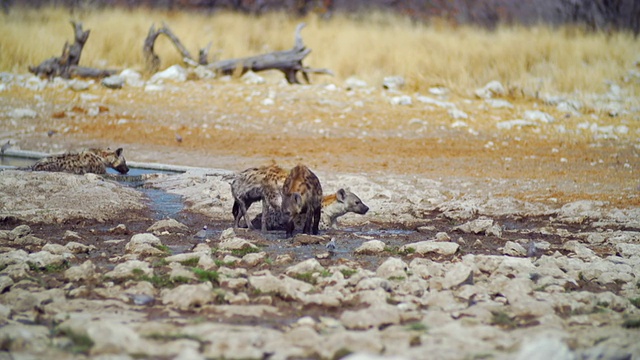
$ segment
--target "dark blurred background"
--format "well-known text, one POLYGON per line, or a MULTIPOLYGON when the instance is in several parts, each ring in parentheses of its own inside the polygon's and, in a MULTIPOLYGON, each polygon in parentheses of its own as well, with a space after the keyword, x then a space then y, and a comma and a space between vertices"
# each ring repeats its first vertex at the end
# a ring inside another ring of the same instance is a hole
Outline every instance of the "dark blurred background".
POLYGON ((110 7, 133 8, 145 7, 158 9, 200 11, 212 12, 224 10, 257 15, 273 11, 284 11, 296 16, 304 16, 312 12, 328 19, 336 13, 347 13, 356 15, 364 11, 389 11, 410 17, 413 21, 423 22, 436 18, 454 25, 470 24, 492 29, 499 25, 522 25, 527 26, 541 23, 549 25, 578 25, 590 31, 631 31, 637 36, 640 31, 640 0, 0 0, 4 12, 9 13, 13 7, 43 7, 47 6, 66 7, 73 9, 85 9, 110 7))

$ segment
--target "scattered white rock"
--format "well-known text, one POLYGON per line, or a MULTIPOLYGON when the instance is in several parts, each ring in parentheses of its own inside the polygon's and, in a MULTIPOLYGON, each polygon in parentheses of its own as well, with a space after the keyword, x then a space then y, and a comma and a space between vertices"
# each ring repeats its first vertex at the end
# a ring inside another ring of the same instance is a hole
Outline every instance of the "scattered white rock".
POLYGON ((388 76, 390 77, 385 77, 383 80, 383 88, 389 90, 400 90, 404 87, 405 83, 405 79, 401 76, 388 76))
POLYGON ((489 99, 495 96, 502 96, 506 94, 506 91, 504 87, 500 82, 496 81, 492 81, 487 83, 484 87, 476 90, 475 95, 479 98, 485 99, 489 99))
POLYGON ((127 80, 123 77, 119 75, 112 75, 102 79, 101 84, 103 86, 110 89, 121 89, 127 80))
POLYGON ((149 81, 151 83, 161 83, 166 81, 183 82, 187 80, 188 73, 182 66, 178 65, 173 65, 163 71, 157 73, 153 75, 149 81))
POLYGON ((400 95, 402 96, 397 96, 393 97, 390 99, 390 103, 393 105, 411 105, 412 103, 412 99, 410 96, 406 95, 400 95))
POLYGON ((524 120, 531 121, 535 121, 543 123, 551 123, 555 122, 555 118, 547 113, 539 110, 528 110, 524 112, 523 116, 524 120))
POLYGON ((245 84, 254 85, 264 84, 266 82, 264 78, 261 76, 257 74, 252 71, 247 71, 241 78, 241 79, 245 84))
POLYGON ((456 108, 455 108, 447 110, 450 117, 456 120, 461 119, 467 119, 470 117, 465 112, 456 108))
POLYGON ((37 112, 31 109, 25 108, 16 108, 9 111, 7 115, 11 118, 15 119, 30 118, 34 118, 38 116, 37 112))
POLYGON ((376 254, 381 253, 385 250, 385 246, 386 246, 384 242, 380 240, 372 240, 362 243, 359 247, 355 249, 355 253, 358 254, 376 254))
POLYGON ((521 119, 516 119, 514 120, 502 121, 497 123, 496 125, 498 129, 507 130, 509 130, 513 128, 534 127, 540 126, 535 122, 533 121, 529 121, 521 119))
POLYGON ((503 108, 513 108, 514 106, 508 101, 501 99, 485 99, 485 103, 489 105, 491 107, 496 109, 503 108))

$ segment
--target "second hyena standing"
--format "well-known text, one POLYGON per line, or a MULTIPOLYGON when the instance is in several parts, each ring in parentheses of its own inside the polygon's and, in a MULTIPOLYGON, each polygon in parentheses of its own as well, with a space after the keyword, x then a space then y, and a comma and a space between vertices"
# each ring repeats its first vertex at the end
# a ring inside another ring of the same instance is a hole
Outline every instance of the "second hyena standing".
MULTIPOLYGON (((289 173, 278 165, 274 164, 265 166, 250 168, 239 173, 231 184, 231 189, 234 200, 232 212, 234 217, 234 226, 239 227, 240 218, 244 217, 248 228, 254 228, 253 227, 247 216, 247 210, 253 203, 262 200, 263 209, 263 213, 267 214, 280 211, 282 200, 282 190, 283 184, 289 173)), ((261 229, 267 231, 266 222, 262 222, 261 229)))
POLYGON ((294 218, 299 214, 306 213, 303 223, 303 233, 317 235, 320 221, 322 201, 323 200, 322 189, 319 179, 309 168, 304 165, 298 165, 291 170, 283 185, 282 212, 282 221, 285 227, 287 237, 291 237, 295 228, 294 218))

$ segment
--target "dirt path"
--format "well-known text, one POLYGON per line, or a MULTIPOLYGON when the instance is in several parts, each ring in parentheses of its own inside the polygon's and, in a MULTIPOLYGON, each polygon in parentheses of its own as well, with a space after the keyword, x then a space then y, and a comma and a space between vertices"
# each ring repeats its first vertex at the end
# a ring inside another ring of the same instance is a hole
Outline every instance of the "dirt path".
POLYGON ((582 199, 607 201, 614 206, 627 207, 640 205, 637 169, 640 165, 637 135, 640 128, 633 112, 613 118, 585 104, 578 112, 562 111, 539 100, 508 97, 509 107, 496 107, 469 94, 450 94, 445 97, 429 96, 440 102, 435 104, 420 101, 421 94, 410 95, 411 105, 394 105, 394 98, 402 95, 371 87, 351 89, 332 85, 291 86, 283 84, 274 73, 264 85, 248 85, 239 80, 206 80, 165 84, 162 91, 146 91, 142 88, 129 87, 113 91, 94 85, 88 91, 76 92, 60 86, 35 91, 14 85, 0 97, 2 131, 0 141, 10 140, 22 149, 56 152, 88 146, 124 146, 128 160, 239 170, 273 160, 288 165, 303 162, 322 171, 360 173, 372 176, 394 174, 429 178, 459 187, 466 192, 489 192, 498 196, 512 196, 523 200, 559 204, 582 199), (499 123, 521 118, 525 112, 534 110, 553 116, 553 120, 509 129, 498 129, 499 123), (29 108, 38 112, 35 118, 14 119, 6 115, 15 108, 29 108), (453 119, 450 108, 463 111, 468 118, 453 119))

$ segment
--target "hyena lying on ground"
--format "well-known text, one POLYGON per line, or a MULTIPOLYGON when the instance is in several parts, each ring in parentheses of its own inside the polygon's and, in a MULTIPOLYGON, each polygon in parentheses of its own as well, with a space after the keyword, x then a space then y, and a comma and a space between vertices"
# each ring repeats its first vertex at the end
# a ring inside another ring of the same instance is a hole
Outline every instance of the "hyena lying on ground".
MULTIPOLYGON (((282 187, 286 178, 289 173, 278 165, 274 164, 268 166, 256 167, 247 169, 239 173, 231 184, 231 189, 234 200, 232 211, 234 218, 234 227, 239 227, 240 218, 244 217, 247 227, 254 228, 247 216, 247 210, 254 202, 262 200, 263 212, 267 214, 275 213, 279 213, 282 201, 282 187)), ((265 222, 259 227, 264 231, 268 230, 265 222)))
POLYGON ((321 214, 321 209, 323 196, 320 182, 316 175, 307 167, 303 165, 298 165, 291 170, 285 181, 283 187, 282 210, 282 222, 285 226, 286 236, 291 237, 295 229, 294 219, 298 214, 306 213, 303 220, 303 232, 307 234, 313 234, 317 236, 321 214))
POLYGON ((114 151, 107 149, 97 149, 93 148, 77 153, 68 153, 46 157, 39 160, 33 165, 25 169, 36 171, 63 172, 78 174, 92 173, 97 174, 106 174, 108 168, 112 168, 125 175, 129 170, 126 164, 126 160, 122 154, 123 150, 121 147, 114 151))
MULTIPOLYGON (((351 212, 363 215, 367 213, 369 209, 358 196, 351 192, 340 188, 335 194, 327 195, 323 197, 321 213, 320 229, 325 229, 330 228, 337 229, 337 218, 351 212)), ((280 214, 272 215, 267 218, 267 228, 270 230, 285 230, 281 223, 280 214)), ((253 226, 258 227, 262 219, 262 214, 258 214, 252 221, 253 226)), ((295 218, 295 222, 296 226, 301 226, 303 214, 295 218)))

